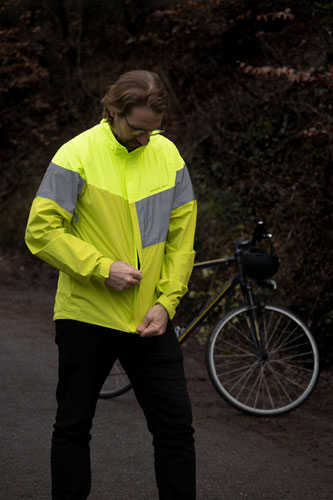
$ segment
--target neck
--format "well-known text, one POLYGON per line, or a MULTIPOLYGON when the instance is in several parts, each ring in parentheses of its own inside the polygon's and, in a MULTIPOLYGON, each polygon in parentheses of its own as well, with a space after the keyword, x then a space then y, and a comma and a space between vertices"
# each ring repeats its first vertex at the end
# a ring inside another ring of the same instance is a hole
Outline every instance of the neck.
POLYGON ((116 133, 113 127, 112 128, 112 124, 110 124, 110 127, 113 134, 117 141, 118 142, 123 146, 130 152, 141 146, 139 145, 135 146, 133 145, 129 145, 120 140, 120 139, 116 133))

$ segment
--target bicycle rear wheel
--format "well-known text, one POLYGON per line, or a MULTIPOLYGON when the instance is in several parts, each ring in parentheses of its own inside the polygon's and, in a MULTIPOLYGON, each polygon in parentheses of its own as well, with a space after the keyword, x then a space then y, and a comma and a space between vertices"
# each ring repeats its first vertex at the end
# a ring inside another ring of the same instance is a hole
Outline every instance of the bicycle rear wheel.
POLYGON ((108 398, 112 398, 123 394, 130 390, 132 386, 128 379, 127 375, 120 362, 117 359, 105 382, 99 395, 99 398, 105 399, 108 398))
POLYGON ((282 307, 266 305, 264 309, 257 311, 258 328, 268 356, 264 357, 258 353, 251 336, 249 314, 249 306, 242 306, 231 311, 218 322, 211 334, 208 341, 206 351, 206 363, 209 376, 215 388, 224 399, 237 408, 251 414, 267 416, 273 416, 285 413, 298 407, 311 393, 317 380, 319 372, 319 358, 316 344, 308 328, 296 315, 282 307))

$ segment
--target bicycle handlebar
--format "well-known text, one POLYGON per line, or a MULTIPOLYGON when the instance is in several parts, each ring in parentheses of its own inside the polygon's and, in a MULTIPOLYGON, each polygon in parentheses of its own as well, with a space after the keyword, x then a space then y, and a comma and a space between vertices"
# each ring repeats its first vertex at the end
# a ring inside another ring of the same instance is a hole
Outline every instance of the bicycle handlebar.
POLYGON ((238 242, 240 241, 234 242, 234 246, 239 249, 241 248, 246 249, 253 247, 257 242, 261 242, 263 239, 272 237, 272 234, 268 232, 263 221, 259 220, 257 222, 252 234, 251 238, 249 240, 238 242))
MULTIPOLYGON (((246 249, 250 248, 259 242, 266 238, 272 238, 272 234, 268 232, 263 221, 259 220, 257 222, 251 237, 249 240, 239 242, 239 241, 233 242, 236 250, 246 249)), ((198 269, 202 268, 206 268, 221 265, 228 266, 236 262, 235 257, 228 257, 226 258, 221 258, 208 261, 200 262, 195 262, 193 267, 198 269)))
POLYGON ((256 224, 256 225, 253 232, 252 237, 250 241, 250 246, 255 245, 256 242, 259 242, 266 238, 271 238, 272 234, 268 232, 263 221, 259 220, 256 224))

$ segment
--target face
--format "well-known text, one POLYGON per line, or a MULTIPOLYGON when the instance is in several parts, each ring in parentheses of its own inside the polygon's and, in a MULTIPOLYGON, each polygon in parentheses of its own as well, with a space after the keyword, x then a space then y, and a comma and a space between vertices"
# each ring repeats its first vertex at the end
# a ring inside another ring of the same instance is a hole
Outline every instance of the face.
POLYGON ((147 145, 149 141, 149 136, 148 132, 135 136, 132 135, 132 131, 137 130, 141 130, 150 131, 160 129, 162 128, 161 123, 162 123, 163 113, 157 113, 145 106, 135 106, 126 116, 126 120, 123 116, 116 113, 113 116, 113 120, 112 129, 117 138, 118 141, 130 151, 139 147, 147 145))

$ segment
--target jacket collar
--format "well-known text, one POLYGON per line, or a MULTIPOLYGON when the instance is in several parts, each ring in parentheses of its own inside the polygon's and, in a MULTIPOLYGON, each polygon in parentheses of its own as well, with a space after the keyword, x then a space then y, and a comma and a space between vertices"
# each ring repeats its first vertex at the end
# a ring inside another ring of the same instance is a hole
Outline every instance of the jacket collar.
POLYGON ((140 147, 130 152, 128 151, 126 147, 119 143, 114 134, 108 122, 104 117, 99 124, 102 128, 108 139, 109 146, 115 153, 128 155, 129 154, 133 154, 142 153, 149 145, 140 147))

